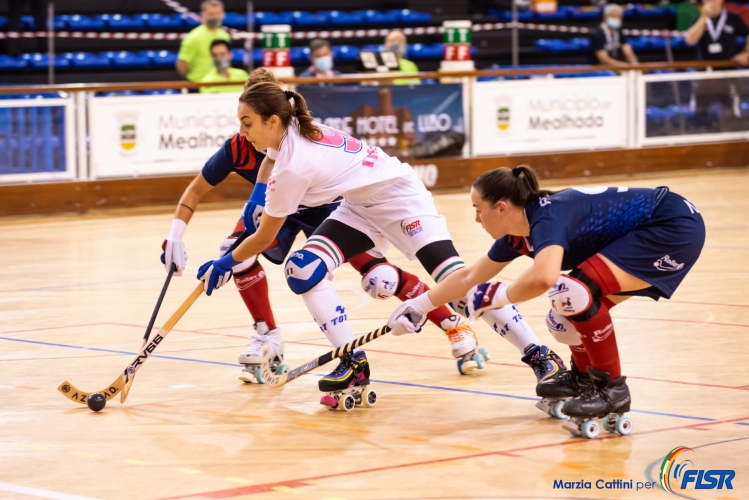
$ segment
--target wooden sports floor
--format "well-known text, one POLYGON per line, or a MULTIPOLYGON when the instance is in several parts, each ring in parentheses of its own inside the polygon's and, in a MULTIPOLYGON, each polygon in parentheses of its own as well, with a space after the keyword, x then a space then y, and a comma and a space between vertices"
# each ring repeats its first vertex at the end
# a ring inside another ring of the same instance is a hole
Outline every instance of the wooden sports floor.
MULTIPOLYGON (((626 437, 606 434, 595 440, 574 437, 535 407, 534 376, 520 361, 518 352, 483 323, 475 325, 481 341, 493 356, 486 369, 469 376, 458 375, 445 335, 432 325, 418 335, 396 338, 386 336, 366 346, 379 399, 377 406, 344 413, 319 406, 318 377, 334 367, 332 363, 280 388, 240 383, 236 361, 253 323, 232 283, 211 297, 201 296, 138 374, 125 406, 115 399, 99 414, 66 399, 55 389, 65 378, 89 392, 108 386, 134 357, 166 273, 157 259, 172 216, 165 210, 0 220, 0 498, 103 499, 380 499, 671 498, 657 483, 662 458, 677 445, 689 447, 695 469, 735 469, 734 489, 677 491, 684 498, 749 499, 749 197, 749 169, 606 179, 607 185, 666 186, 692 200, 706 218, 708 233, 703 256, 671 301, 630 300, 613 310, 623 366, 633 397, 634 434, 626 437), (591 489, 555 489, 555 482, 589 481, 591 489), (632 480, 633 489, 597 489, 597 481, 612 486, 632 480)), ((189 275, 173 279, 156 326, 161 325, 194 288, 196 267, 217 255, 217 246, 235 225, 242 203, 199 210, 186 234, 189 275)), ((285 335, 287 363, 297 366, 331 349, 298 298, 287 289, 280 267, 266 263, 275 313, 285 335)), ((457 246, 468 262, 487 252, 492 241, 475 222, 467 193, 436 195, 437 206, 446 216, 457 246)), ((396 303, 370 300, 361 290, 358 275, 347 266, 339 270, 334 281, 357 333, 363 334, 383 324, 396 303)), ((569 359, 569 351, 555 343, 544 325, 548 299, 540 297, 519 307, 540 338, 569 359)), ((428 279, 420 266, 391 250, 391 261, 428 279)), ((500 278, 511 280, 531 263, 527 258, 512 264, 500 278)))

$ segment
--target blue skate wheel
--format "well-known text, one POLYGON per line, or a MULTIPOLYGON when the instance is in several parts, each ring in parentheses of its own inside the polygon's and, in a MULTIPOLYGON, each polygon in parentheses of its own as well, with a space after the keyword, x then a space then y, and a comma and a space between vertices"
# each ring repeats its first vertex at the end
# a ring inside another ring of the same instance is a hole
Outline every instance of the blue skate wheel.
POLYGON ((616 432, 622 435, 629 435, 633 430, 634 425, 632 420, 628 417, 624 416, 620 416, 616 421, 616 432))
POLYGON ((260 367, 258 367, 255 372, 255 378, 258 383, 262 384, 266 383, 265 382, 262 375, 262 371, 260 367))
POLYGON ((566 420, 568 417, 563 413, 562 408, 565 402, 566 401, 557 401, 553 406, 551 410, 551 416, 555 417, 562 420, 566 420))
POLYGON ((600 431, 600 427, 597 421, 593 420, 589 420, 584 423, 581 428, 583 436, 589 439, 594 439, 599 435, 600 431))
POLYGON ((289 369, 289 366, 285 364, 281 364, 276 368, 275 372, 278 376, 279 375, 286 373, 289 369))
POLYGON ((485 360, 484 356, 480 353, 477 353, 471 358, 476 362, 478 369, 484 369, 485 365, 485 360))
POLYGON ((615 425, 610 425, 608 417, 604 417, 602 420, 602 424, 605 431, 612 433, 616 432, 615 425))
POLYGON ((479 353, 483 356, 486 361, 489 361, 491 358, 486 348, 482 347, 479 349, 479 353))

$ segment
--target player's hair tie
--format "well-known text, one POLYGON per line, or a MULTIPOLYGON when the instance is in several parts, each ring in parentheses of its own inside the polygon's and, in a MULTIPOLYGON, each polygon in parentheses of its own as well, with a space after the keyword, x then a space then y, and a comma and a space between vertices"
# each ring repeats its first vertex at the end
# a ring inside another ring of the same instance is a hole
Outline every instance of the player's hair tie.
POLYGON ((522 169, 518 167, 514 167, 512 170, 512 175, 517 178, 519 178, 521 173, 522 173, 522 169))
POLYGON ((284 93, 287 100, 289 100, 293 98, 295 94, 295 92, 287 90, 283 92, 284 93))

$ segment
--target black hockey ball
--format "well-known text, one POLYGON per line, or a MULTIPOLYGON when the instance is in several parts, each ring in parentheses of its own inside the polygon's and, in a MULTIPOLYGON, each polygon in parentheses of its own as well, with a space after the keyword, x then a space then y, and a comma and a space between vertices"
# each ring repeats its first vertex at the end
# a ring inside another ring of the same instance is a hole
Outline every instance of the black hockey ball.
POLYGON ((87 399, 87 405, 93 412, 98 412, 105 408, 106 402, 105 396, 100 393, 96 392, 89 395, 87 399))

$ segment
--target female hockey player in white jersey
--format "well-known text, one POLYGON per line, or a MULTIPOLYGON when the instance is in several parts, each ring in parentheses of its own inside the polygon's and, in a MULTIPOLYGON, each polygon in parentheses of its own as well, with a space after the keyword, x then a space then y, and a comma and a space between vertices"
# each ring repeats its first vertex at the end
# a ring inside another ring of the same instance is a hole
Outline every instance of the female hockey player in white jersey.
MULTIPOLYGON (((267 186, 264 213, 257 231, 232 252, 215 261, 209 261, 200 268, 198 278, 204 281, 208 295, 228 281, 234 266, 261 252, 270 245, 287 218, 301 207, 313 207, 329 203, 343 194, 345 200, 309 238, 302 249, 292 253, 286 262, 285 273, 291 290, 300 295, 320 328, 335 348, 354 340, 344 307, 330 281, 331 272, 351 258, 369 250, 383 254, 391 242, 410 259, 418 259, 437 283, 465 265, 454 247, 443 216, 438 214, 431 196, 409 165, 340 131, 314 123, 302 96, 269 83, 258 83, 242 93, 238 111, 242 135, 258 150, 266 150, 276 161, 267 186)), ((364 352, 359 350, 341 359, 339 367, 319 381, 319 389, 325 393, 320 403, 334 408, 342 391, 358 391, 369 382, 370 369, 364 352)), ((564 370, 561 360, 540 344, 528 328, 528 363, 546 379, 564 370)), ((475 334, 464 322, 453 329, 463 334, 453 347, 454 356, 466 361, 479 359, 475 334)), ((395 324, 394 333, 404 333, 408 325, 401 331, 395 324)))

